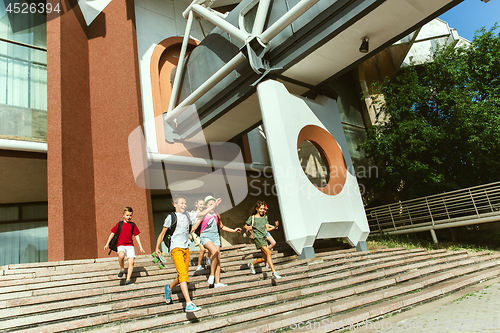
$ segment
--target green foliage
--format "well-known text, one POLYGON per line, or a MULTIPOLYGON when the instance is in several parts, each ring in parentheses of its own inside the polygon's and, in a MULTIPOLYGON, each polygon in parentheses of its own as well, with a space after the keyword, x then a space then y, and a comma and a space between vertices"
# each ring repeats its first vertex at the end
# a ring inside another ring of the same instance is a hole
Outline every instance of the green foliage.
POLYGON ((383 82, 372 89, 372 95, 383 94, 385 102, 380 109, 377 122, 368 132, 366 141, 359 146, 379 169, 378 179, 369 179, 365 185, 385 197, 385 201, 404 200, 500 180, 500 86, 500 33, 496 34, 497 24, 488 31, 483 28, 477 31, 471 46, 467 48, 439 47, 432 61, 420 66, 408 67, 393 80, 383 82))

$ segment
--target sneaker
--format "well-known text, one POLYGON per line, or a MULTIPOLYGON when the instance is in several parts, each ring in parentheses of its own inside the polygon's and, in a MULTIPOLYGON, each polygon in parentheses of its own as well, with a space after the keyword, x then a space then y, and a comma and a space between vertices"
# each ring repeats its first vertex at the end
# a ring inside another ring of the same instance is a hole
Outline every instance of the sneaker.
POLYGON ((253 264, 252 263, 248 263, 248 266, 252 273, 252 274, 256 274, 256 272, 253 264))
POLYGON ((209 266, 211 265, 211 259, 207 259, 206 265, 209 266))
POLYGON ((201 265, 197 267, 195 271, 196 272, 203 270, 204 269, 201 265))
POLYGON ((127 280, 125 284, 126 285, 130 285, 134 283, 135 282, 130 281, 132 280, 127 280))
POLYGON ((201 308, 196 306, 193 302, 190 302, 186 304, 185 312, 195 312, 201 310, 201 308))
POLYGON ((281 277, 277 272, 273 272, 272 274, 272 278, 275 279, 281 279, 281 277))
POLYGON ((228 285, 221 283, 216 283, 215 285, 214 283, 214 288, 218 288, 225 287, 228 285))
POLYGON ((212 275, 210 275, 207 281, 209 286, 209 287, 213 285, 214 283, 214 276, 212 275))
POLYGON ((123 278, 123 277, 125 273, 124 271, 120 271, 117 276, 119 278, 123 278))
POLYGON ((169 287, 169 285, 165 285, 165 301, 167 304, 171 303, 171 297, 172 291, 169 287))

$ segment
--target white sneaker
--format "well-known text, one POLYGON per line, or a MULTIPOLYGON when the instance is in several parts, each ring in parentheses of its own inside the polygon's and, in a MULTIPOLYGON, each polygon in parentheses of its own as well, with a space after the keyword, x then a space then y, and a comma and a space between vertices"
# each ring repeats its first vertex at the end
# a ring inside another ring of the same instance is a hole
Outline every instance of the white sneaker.
POLYGON ((216 283, 215 285, 214 283, 214 288, 226 287, 228 285, 221 283, 216 283))
POLYGON ((249 267, 252 273, 252 274, 256 274, 256 272, 253 264, 252 263, 248 263, 248 267, 249 267))
POLYGON ((209 259, 207 259, 206 265, 209 266, 211 265, 211 260, 209 259))
POLYGON ((195 271, 195 272, 203 270, 204 269, 201 265, 197 267, 195 271))
POLYGON ((214 283, 214 276, 212 275, 210 275, 207 281, 209 286, 212 286, 214 283))
POLYGON ((277 272, 273 272, 272 274, 272 278, 275 279, 281 279, 281 277, 277 272))

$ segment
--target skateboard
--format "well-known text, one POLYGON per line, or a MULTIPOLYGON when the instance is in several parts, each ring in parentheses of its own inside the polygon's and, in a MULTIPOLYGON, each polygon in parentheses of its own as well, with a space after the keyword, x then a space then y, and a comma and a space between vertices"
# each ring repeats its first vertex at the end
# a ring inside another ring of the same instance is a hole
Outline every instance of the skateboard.
POLYGON ((163 255, 158 256, 156 253, 152 253, 151 256, 153 257, 152 261, 155 263, 158 263, 160 269, 163 269, 165 267, 166 263, 166 261, 163 255))

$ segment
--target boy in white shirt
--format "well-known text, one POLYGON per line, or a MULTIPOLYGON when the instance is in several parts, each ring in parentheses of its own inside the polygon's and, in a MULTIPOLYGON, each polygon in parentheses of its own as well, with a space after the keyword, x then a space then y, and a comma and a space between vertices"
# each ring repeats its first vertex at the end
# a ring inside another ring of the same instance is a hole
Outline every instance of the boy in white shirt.
MULTIPOLYGON (((175 264, 178 276, 171 284, 165 286, 165 299, 166 303, 170 303, 172 290, 175 286, 179 284, 186 302, 185 312, 194 312, 202 309, 198 307, 191 301, 189 294, 187 285, 188 279, 189 257, 189 233, 191 225, 197 218, 203 216, 220 203, 220 199, 216 201, 201 212, 186 212, 187 203, 185 197, 177 197, 172 201, 175 208, 175 212, 177 219, 175 230, 171 238, 170 252, 175 264)), ((170 214, 165 220, 164 227, 157 240, 156 250, 155 251, 158 256, 161 253, 159 249, 160 245, 163 240, 167 230, 172 224, 170 214)))

